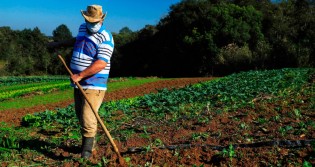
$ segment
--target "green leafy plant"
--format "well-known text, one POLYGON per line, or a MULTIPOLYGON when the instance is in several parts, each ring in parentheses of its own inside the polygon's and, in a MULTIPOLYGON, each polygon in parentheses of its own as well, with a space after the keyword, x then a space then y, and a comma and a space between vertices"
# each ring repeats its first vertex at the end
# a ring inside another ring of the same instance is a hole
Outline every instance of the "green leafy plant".
POLYGON ((162 140, 157 138, 157 139, 154 140, 153 145, 156 147, 163 146, 164 145, 162 140))
POLYGON ((289 126, 280 127, 279 130, 280 134, 283 136, 289 131, 293 129, 293 127, 288 125, 289 126))
POLYGON ((193 133, 192 136, 193 141, 194 140, 203 139, 207 139, 209 136, 209 134, 205 133, 193 133))
POLYGON ((299 109, 295 109, 293 110, 296 117, 298 118, 302 117, 301 112, 299 109))
POLYGON ((1 140, 0 146, 5 148, 14 149, 18 149, 20 147, 19 142, 19 138, 16 136, 3 136, 1 140))
POLYGON ((140 136, 144 138, 150 138, 150 135, 147 131, 147 127, 145 126, 143 126, 143 132, 145 133, 141 133, 140 136))
POLYGON ((234 147, 232 144, 230 144, 228 149, 224 148, 222 151, 222 153, 221 153, 223 157, 228 157, 230 160, 231 162, 233 158, 237 156, 236 155, 234 147))
POLYGON ((260 124, 264 124, 268 122, 266 118, 260 118, 260 116, 257 120, 260 124))
POLYGON ((22 125, 27 126, 32 126, 37 127, 41 125, 41 117, 31 114, 28 114, 22 118, 22 125))
POLYGON ((240 124, 240 128, 245 130, 249 128, 249 124, 248 126, 245 122, 243 122, 240 124))
POLYGON ((3 151, 10 151, 7 149, 18 149, 20 148, 20 144, 21 136, 18 134, 20 133, 19 131, 15 131, 14 128, 9 127, 5 127, 5 125, 1 125, 0 128, 0 152, 3 151))
POLYGON ((310 162, 306 161, 303 162, 303 167, 312 167, 312 164, 310 162))

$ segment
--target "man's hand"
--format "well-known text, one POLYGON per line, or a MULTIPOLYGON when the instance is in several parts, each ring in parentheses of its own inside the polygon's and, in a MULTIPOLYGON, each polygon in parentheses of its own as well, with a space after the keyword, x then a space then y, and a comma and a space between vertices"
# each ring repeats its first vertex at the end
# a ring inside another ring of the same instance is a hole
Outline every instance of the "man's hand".
POLYGON ((82 80, 82 79, 93 75, 97 73, 105 68, 107 64, 105 61, 101 60, 98 60, 96 61, 91 65, 81 72, 79 74, 75 74, 71 76, 72 81, 74 82, 78 82, 82 80))
POLYGON ((80 74, 75 74, 71 76, 72 81, 74 82, 78 82, 82 80, 83 78, 84 77, 80 76, 80 74))

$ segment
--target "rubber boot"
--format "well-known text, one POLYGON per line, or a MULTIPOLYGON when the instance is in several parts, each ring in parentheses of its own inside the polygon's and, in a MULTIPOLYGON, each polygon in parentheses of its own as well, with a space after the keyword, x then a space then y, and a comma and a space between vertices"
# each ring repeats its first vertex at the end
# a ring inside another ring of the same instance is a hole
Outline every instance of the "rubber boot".
POLYGON ((81 158, 88 159, 92 156, 92 152, 95 142, 95 138, 93 137, 83 137, 82 140, 82 149, 81 158))

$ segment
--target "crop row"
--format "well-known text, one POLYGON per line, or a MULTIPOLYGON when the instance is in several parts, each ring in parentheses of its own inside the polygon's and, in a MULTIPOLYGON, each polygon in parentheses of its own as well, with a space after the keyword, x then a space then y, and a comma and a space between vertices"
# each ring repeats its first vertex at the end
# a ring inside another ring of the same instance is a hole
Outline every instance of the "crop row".
MULTIPOLYGON (((110 118, 112 113, 117 110, 122 111, 126 114, 129 114, 133 112, 140 112, 144 114, 151 114, 150 116, 160 117, 162 118, 167 114, 178 115, 183 110, 194 112, 201 110, 206 107, 211 108, 217 108, 217 112, 232 111, 236 110, 238 108, 252 106, 254 99, 264 96, 268 96, 279 97, 284 96, 289 92, 299 91, 298 88, 307 83, 309 76, 315 73, 315 69, 282 69, 280 70, 258 71, 253 71, 235 74, 213 81, 207 82, 185 87, 180 89, 174 89, 170 90, 166 89, 159 90, 159 92, 155 94, 149 94, 139 97, 114 101, 110 101, 102 104, 99 113, 101 117, 110 118)), ((52 123, 58 119, 58 123, 75 122, 75 113, 70 105, 67 109, 59 109, 55 115, 53 111, 48 111, 25 116, 24 123, 31 125, 35 123, 37 125, 42 125, 41 121, 45 120, 45 123, 52 123)), ((112 122, 109 118, 106 122, 112 122)))
POLYGON ((193 86, 189 86, 175 91, 165 89, 161 90, 156 94, 149 94, 131 101, 129 99, 117 102, 109 102, 104 104, 104 111, 109 112, 120 110, 124 111, 125 113, 132 112, 136 109, 144 109, 148 112, 161 113, 169 113, 178 111, 183 107, 193 103, 202 106, 208 106, 220 108, 223 110, 234 110, 241 107, 250 106, 253 104, 253 100, 262 96, 283 96, 285 92, 294 92, 304 84, 307 82, 309 76, 314 73, 314 69, 284 69, 280 70, 260 71, 254 71, 235 74, 213 81, 198 84, 193 86), (229 106, 229 108, 225 108, 225 106, 229 106))
POLYGON ((25 89, 33 87, 37 87, 45 85, 50 85, 64 83, 69 83, 69 81, 54 81, 52 82, 46 82, 34 83, 20 84, 8 86, 1 86, 0 88, 0 92, 6 92, 13 91, 21 89, 25 89))
POLYGON ((69 77, 67 76, 3 76, 5 77, 0 77, 0 86, 7 85, 12 85, 21 84, 32 83, 45 82, 62 81, 68 81, 69 79, 69 77))
POLYGON ((46 92, 52 89, 64 89, 68 87, 69 87, 69 81, 61 81, 63 82, 57 81, 59 82, 52 82, 36 84, 33 84, 19 85, 11 87, 7 87, 6 89, 2 88, 0 95, 0 101, 7 99, 16 97, 27 94, 32 93, 38 91, 46 92))

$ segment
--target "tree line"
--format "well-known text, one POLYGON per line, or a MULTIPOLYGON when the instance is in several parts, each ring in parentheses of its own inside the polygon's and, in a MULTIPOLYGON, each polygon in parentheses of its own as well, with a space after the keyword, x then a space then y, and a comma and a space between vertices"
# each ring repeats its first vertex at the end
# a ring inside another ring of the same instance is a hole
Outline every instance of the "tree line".
MULTIPOLYGON (((264 0, 226 0, 222 1, 214 0, 183 0, 178 3, 170 6, 169 13, 159 21, 158 25, 147 25, 139 31, 132 32, 127 26, 123 28, 117 33, 113 33, 115 44, 115 49, 112 59, 111 77, 126 76, 147 76, 170 77, 215 76, 221 76, 240 71, 284 68, 307 67, 315 67, 315 12, 314 1, 308 0, 290 0, 275 2, 264 0)), ((0 27, 0 59, 6 64, 0 69, 1 75, 35 75, 50 74, 54 75, 67 74, 56 55, 63 54, 68 62, 71 56, 72 48, 63 48, 56 50, 49 50, 46 45, 52 41, 59 41, 72 38, 72 34, 66 25, 62 24, 55 29, 52 37, 48 37, 41 33, 38 28, 15 31, 7 27, 0 27)))

